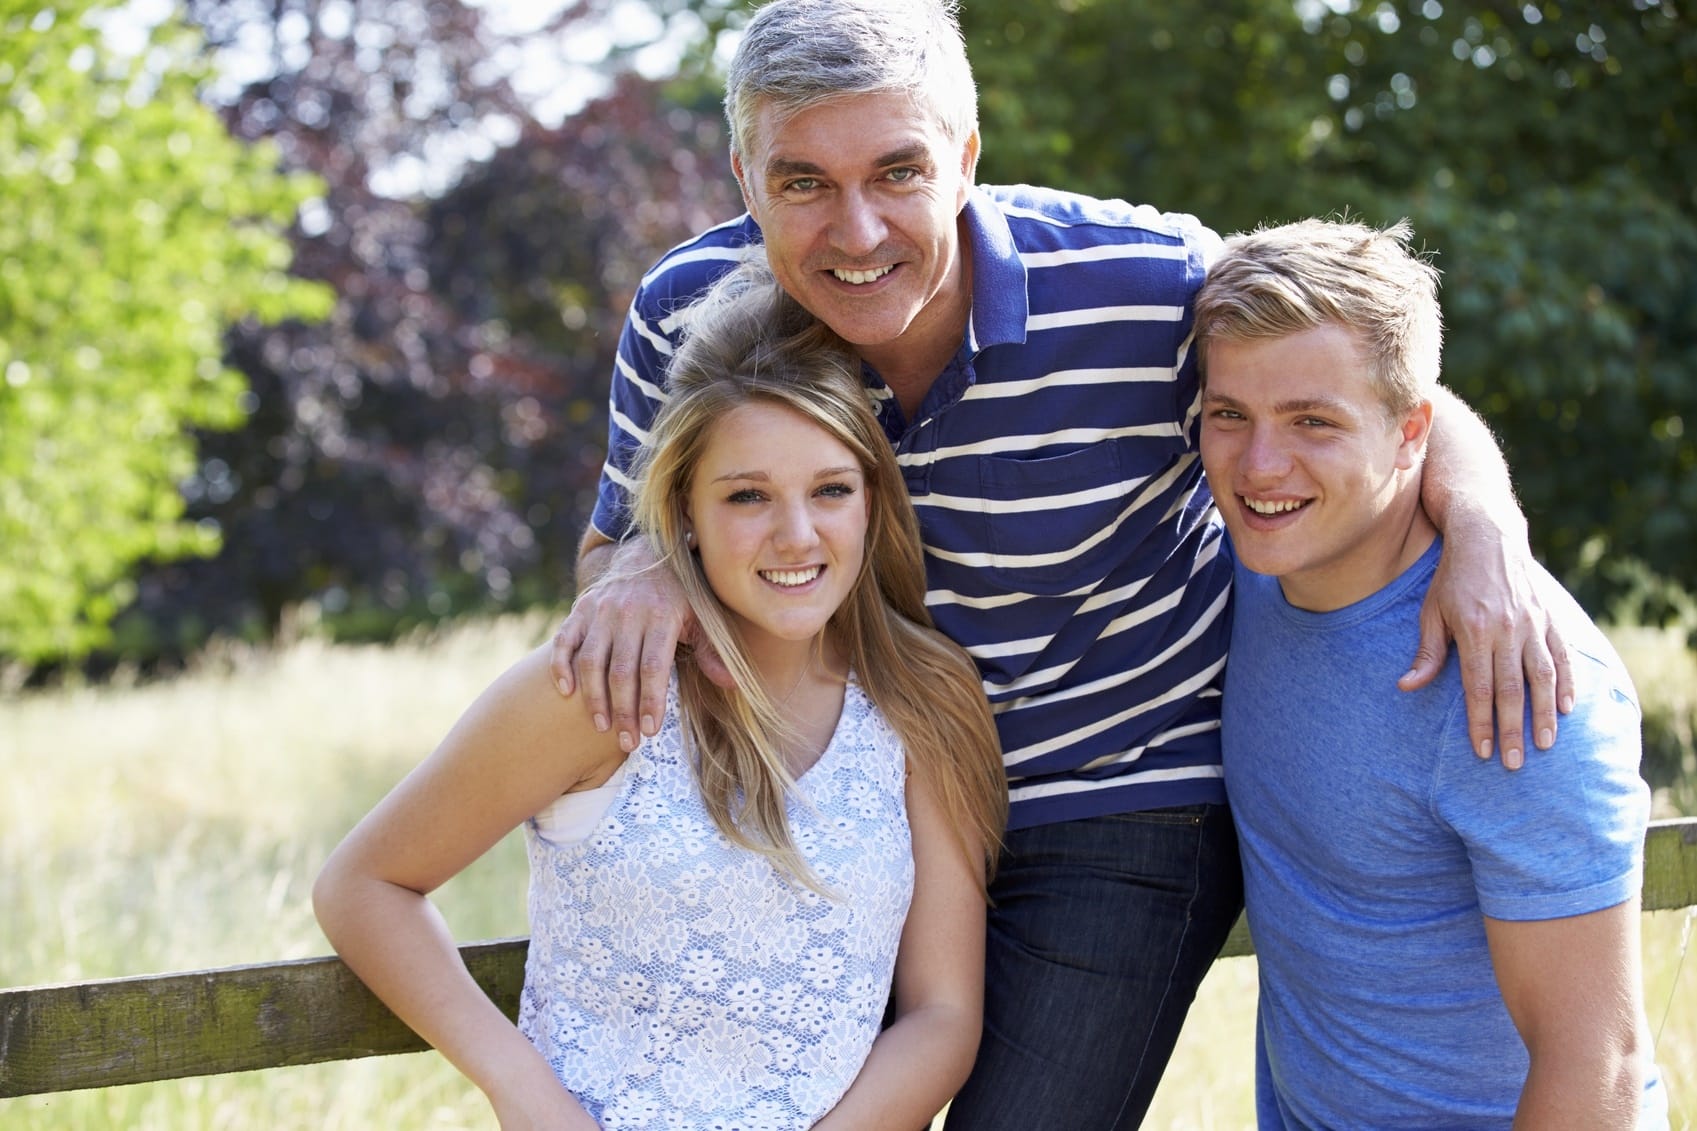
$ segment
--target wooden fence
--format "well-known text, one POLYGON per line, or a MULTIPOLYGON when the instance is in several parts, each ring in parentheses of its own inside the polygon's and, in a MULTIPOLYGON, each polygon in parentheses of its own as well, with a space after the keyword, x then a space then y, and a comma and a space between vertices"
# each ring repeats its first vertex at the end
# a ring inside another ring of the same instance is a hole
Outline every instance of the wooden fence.
MULTIPOLYGON (((0 990, 0 1098, 419 1051, 428 1047, 361 984, 338 958, 324 958, 61 985, 0 990)), ((1653 823, 1647 834, 1643 906, 1646 911, 1697 906, 1697 818, 1653 823)), ((509 1016, 516 1016, 528 940, 520 938, 470 944, 460 949, 474 978, 509 1016)), ((1252 953, 1241 919, 1221 957, 1252 953)))

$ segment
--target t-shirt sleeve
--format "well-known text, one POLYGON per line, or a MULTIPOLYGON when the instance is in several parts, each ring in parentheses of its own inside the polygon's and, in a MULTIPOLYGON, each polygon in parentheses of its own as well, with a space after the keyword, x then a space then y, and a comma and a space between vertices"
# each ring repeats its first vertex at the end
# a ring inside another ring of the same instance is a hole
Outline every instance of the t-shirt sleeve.
POLYGON ((1458 737, 1438 758, 1434 776, 1436 809, 1463 841, 1471 862, 1480 909, 1491 918, 1515 921, 1541 920, 1585 914, 1617 905, 1641 890, 1643 840, 1649 814, 1649 790, 1640 775, 1640 711, 1628 676, 1615 665, 1575 653, 1575 680, 1581 691, 1575 711, 1560 720, 1557 741, 1550 751, 1529 750, 1522 770, 1506 772, 1497 756, 1484 762, 1469 753, 1462 710, 1451 729, 1458 737))

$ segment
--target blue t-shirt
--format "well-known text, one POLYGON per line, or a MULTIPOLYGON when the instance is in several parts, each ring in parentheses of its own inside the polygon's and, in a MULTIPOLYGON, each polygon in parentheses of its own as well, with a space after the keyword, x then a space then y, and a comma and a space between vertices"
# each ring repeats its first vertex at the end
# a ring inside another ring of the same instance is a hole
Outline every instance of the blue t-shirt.
MULTIPOLYGON (((1223 533, 1202 476, 1198 453, 1198 380, 1190 346, 1192 300, 1219 241, 1191 217, 1025 186, 974 188, 964 211, 964 233, 971 249, 973 302, 964 340, 911 421, 870 368, 865 380, 918 510, 928 578, 927 605, 939 628, 973 655, 996 713, 1010 785, 1011 827, 1223 799, 1218 752, 1219 686, 1227 642, 1230 565, 1219 553, 1223 533)), ((644 278, 627 319, 611 389, 609 451, 593 523, 609 539, 627 534, 631 461, 664 397, 665 367, 678 336, 677 313, 761 239, 746 215, 674 249, 644 278)))
MULTIPOLYGON (((1472 753, 1456 656, 1430 687, 1411 694, 1396 689, 1441 546, 1440 539, 1396 581, 1364 600, 1334 612, 1312 613, 1288 605, 1276 579, 1237 567, 1233 637, 1223 721, 1225 777, 1240 840, 1248 916, 1261 971, 1256 1063, 1258 1112, 1261 1127, 1509 1127, 1528 1068, 1528 1055, 1497 988, 1482 919, 1541 920, 1588 913, 1617 905, 1639 892, 1650 794, 1640 775, 1639 711, 1632 682, 1605 638, 1546 573, 1547 590, 1572 653, 1578 698, 1550 752, 1531 751, 1518 773, 1472 753)), ((1664 1096, 1653 1079, 1645 1101, 1651 1110, 1664 1096)))

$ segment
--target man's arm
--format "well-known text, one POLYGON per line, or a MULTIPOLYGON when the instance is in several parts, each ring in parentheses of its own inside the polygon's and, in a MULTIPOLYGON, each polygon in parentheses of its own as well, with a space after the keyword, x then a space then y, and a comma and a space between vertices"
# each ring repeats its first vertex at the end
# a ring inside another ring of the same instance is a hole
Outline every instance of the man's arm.
POLYGON ((575 569, 576 589, 581 593, 591 588, 608 569, 618 544, 600 533, 593 525, 588 525, 581 537, 575 569))
POLYGON ((1531 691, 1533 739, 1541 750, 1554 744, 1558 712, 1571 710, 1574 694, 1566 646, 1538 594, 1526 523, 1515 500, 1508 469, 1487 426, 1458 398, 1441 387, 1434 396, 1434 414, 1422 479, 1422 505, 1445 538, 1444 552, 1422 610, 1420 639, 1412 668, 1398 683, 1406 691, 1426 686, 1442 669, 1450 637, 1456 641, 1465 693, 1471 746, 1484 759, 1491 755, 1494 736, 1507 769, 1523 764, 1525 695, 1531 691))
POLYGON ((1613 908, 1563 919, 1520 922, 1485 918, 1486 934, 1499 987, 1510 1014, 1530 1054, 1530 1066, 1514 1122, 1515 1128, 1576 1129, 1633 1128, 1637 1123, 1650 1043, 1643 1020, 1639 936, 1639 899, 1635 897, 1613 908))

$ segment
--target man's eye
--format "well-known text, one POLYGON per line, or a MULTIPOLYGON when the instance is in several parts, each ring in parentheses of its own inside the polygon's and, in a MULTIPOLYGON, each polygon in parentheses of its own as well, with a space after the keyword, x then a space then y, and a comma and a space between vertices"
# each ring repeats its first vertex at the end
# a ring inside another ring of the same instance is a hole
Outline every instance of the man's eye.
POLYGON ((812 192, 820 186, 817 179, 809 177, 807 178, 799 178, 786 183, 784 191, 797 192, 812 192))
POLYGON ((887 179, 897 183, 906 183, 918 178, 920 174, 918 169, 911 167, 901 167, 889 171, 886 175, 887 179))

